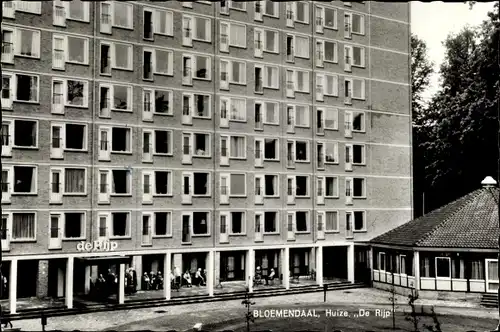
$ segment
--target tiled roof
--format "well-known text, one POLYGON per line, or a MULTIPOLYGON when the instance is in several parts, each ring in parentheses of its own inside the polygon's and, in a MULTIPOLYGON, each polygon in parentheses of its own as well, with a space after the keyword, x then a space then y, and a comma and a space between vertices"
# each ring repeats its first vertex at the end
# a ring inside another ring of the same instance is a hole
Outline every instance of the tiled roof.
POLYGON ((370 243, 401 246, 424 247, 493 249, 498 249, 499 234, 498 205, 499 189, 490 187, 479 189, 423 216, 408 222, 371 240, 370 243))

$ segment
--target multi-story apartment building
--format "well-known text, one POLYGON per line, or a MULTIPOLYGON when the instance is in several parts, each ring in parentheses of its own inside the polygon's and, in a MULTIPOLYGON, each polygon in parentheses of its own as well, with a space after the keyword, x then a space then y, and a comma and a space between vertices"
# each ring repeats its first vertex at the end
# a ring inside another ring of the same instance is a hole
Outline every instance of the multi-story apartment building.
MULTIPOLYGON (((143 271, 208 268, 208 293, 212 296, 217 281, 250 280, 257 265, 267 273, 273 267, 288 288, 290 275, 314 274, 320 285, 326 277, 356 280, 355 267, 368 263, 364 242, 412 218, 409 59, 409 3, 320 1, 275 2, 199 1, 187 2, 169 1, 89 2, 75 1, 3 1, 2 40, 2 243, 4 275, 9 279, 10 312, 15 312, 18 296, 65 296, 67 306, 72 307, 73 293, 88 292, 89 280, 113 265, 122 274, 126 265, 132 265, 140 276, 143 271)), ((165 297, 170 298, 170 286, 165 286, 165 297)))

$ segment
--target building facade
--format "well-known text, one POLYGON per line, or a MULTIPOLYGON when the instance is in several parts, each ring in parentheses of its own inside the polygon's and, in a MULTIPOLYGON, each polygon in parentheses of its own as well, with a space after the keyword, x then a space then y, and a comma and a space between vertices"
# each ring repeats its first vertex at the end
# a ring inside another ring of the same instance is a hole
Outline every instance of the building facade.
POLYGON ((2 27, 2 214, 4 275, 9 276, 10 311, 15 313, 18 296, 65 296, 68 308, 72 306, 73 293, 88 292, 89 282, 105 269, 103 257, 121 274, 128 264, 138 271, 166 271, 175 266, 185 271, 206 267, 209 295, 217 282, 250 279, 256 266, 261 266, 266 274, 273 267, 287 288, 290 275, 314 275, 319 284, 326 278, 356 279, 355 264, 367 265, 367 241, 412 217, 411 136, 409 50, 409 4, 376 2, 280 2, 140 1, 118 2, 4 1, 2 27))

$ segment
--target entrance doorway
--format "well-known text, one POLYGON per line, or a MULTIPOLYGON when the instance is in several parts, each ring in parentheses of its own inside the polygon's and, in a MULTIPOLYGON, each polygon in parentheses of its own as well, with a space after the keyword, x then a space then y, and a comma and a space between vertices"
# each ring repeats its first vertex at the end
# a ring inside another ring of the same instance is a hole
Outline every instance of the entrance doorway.
POLYGON ((486 259, 486 292, 489 292, 494 293, 498 292, 499 285, 498 266, 498 260, 496 259, 486 259))
POLYGON ((220 280, 225 281, 245 280, 245 251, 234 251, 230 252, 220 252, 220 280))

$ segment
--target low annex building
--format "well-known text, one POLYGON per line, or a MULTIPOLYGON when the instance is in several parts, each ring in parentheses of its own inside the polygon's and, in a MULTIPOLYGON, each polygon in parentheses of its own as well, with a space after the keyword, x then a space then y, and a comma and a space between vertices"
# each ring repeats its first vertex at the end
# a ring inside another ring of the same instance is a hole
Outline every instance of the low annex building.
POLYGON ((498 268, 499 223, 498 210, 499 189, 495 180, 488 176, 482 183, 483 187, 442 207, 398 227, 371 240, 373 263, 373 286, 379 288, 387 288, 395 286, 422 291, 428 295, 437 294, 441 297, 446 297, 446 292, 470 293, 470 295, 487 292, 496 293, 499 287, 498 268))

